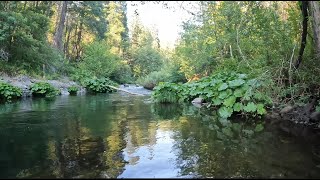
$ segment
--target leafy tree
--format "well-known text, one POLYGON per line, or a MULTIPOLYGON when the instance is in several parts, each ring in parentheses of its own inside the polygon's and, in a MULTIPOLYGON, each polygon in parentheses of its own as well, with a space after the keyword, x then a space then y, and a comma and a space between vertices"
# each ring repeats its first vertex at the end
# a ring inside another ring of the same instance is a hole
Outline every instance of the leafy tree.
POLYGON ((83 56, 82 60, 78 65, 78 69, 75 70, 75 78, 80 81, 83 82, 86 78, 90 78, 97 77, 97 78, 110 77, 112 73, 113 73, 119 68, 119 64, 120 62, 119 57, 111 53, 107 46, 102 42, 94 42, 86 46, 83 56))

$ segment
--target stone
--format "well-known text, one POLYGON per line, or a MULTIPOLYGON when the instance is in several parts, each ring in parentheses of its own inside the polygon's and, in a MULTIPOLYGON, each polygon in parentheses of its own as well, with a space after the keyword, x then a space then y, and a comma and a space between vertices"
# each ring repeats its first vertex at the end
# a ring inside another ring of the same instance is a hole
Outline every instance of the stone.
POLYGON ((315 112, 311 113, 310 117, 311 121, 315 122, 319 122, 320 120, 320 112, 315 112))
POLYGON ((285 107, 280 111, 280 114, 283 114, 288 113, 294 109, 294 107, 290 105, 289 105, 285 107))
POLYGON ((203 103, 203 99, 201 98, 196 98, 191 102, 194 104, 199 104, 203 103))

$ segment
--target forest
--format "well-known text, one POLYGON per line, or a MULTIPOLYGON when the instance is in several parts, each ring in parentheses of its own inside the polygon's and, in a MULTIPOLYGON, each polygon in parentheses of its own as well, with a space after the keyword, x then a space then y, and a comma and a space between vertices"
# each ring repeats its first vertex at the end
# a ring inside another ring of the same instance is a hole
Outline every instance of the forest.
MULTIPOLYGON (((226 117, 231 116, 232 112, 241 111, 245 106, 246 112, 257 112, 257 114, 265 114, 266 108, 279 107, 289 104, 306 104, 313 99, 313 107, 318 111, 320 107, 317 101, 319 97, 319 55, 320 50, 319 17, 319 3, 311 1, 305 2, 213 2, 207 1, 199 2, 200 12, 193 13, 193 18, 183 23, 183 30, 178 41, 173 49, 161 48, 157 31, 146 28, 141 23, 137 12, 133 26, 133 30, 130 37, 127 20, 127 1, 4 1, 0 3, 1 31, 0 38, 1 50, 1 72, 11 75, 28 75, 44 79, 58 79, 62 77, 68 77, 95 92, 102 92, 113 91, 106 85, 114 85, 126 83, 135 83, 140 84, 149 89, 156 87, 154 97, 159 102, 173 102, 184 101, 199 97, 212 105, 220 107, 220 112, 226 117)), ((19 89, 15 93, 14 88, 2 83, 3 93, 3 99, 9 99, 20 96, 19 89), (12 88, 13 94, 5 95, 5 89, 12 88)), ((41 84, 34 91, 42 89, 41 84)), ((148 3, 166 3, 157 1, 148 3)))
POLYGON ((182 1, 176 2, 154 1, 150 2, 110 1, 0 1, 0 141, 0 162, 8 166, 0 166, 0 178, 84 178, 137 177, 190 177, 249 177, 278 177, 310 178, 319 177, 320 151, 319 137, 320 117, 320 1, 200 1, 194 2, 182 1), (182 29, 177 40, 172 48, 162 46, 158 28, 150 28, 143 24, 139 12, 135 11, 132 23, 128 22, 128 8, 138 5, 145 6, 156 4, 173 11, 177 8, 187 12, 191 17, 182 23, 182 29), (137 93, 121 94, 126 89, 139 89, 146 93, 141 96, 137 93), (192 3, 199 8, 186 8, 192 3), (302 142, 297 136, 308 139, 302 142))

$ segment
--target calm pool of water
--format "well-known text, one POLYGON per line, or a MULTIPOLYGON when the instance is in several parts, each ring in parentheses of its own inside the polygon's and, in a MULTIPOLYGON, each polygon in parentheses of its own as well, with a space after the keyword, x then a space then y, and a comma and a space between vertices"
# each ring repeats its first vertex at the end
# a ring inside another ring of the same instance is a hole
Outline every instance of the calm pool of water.
POLYGON ((277 178, 281 177, 290 178, 320 178, 320 159, 315 150, 315 145, 284 134, 275 130, 266 129, 260 132, 255 132, 253 127, 240 123, 227 121, 210 116, 193 106, 165 105, 159 105, 151 103, 150 96, 135 96, 119 93, 81 96, 61 96, 49 101, 44 99, 30 99, 10 104, 0 105, 0 178, 108 178, 185 178, 208 177, 220 178, 245 177, 277 178))

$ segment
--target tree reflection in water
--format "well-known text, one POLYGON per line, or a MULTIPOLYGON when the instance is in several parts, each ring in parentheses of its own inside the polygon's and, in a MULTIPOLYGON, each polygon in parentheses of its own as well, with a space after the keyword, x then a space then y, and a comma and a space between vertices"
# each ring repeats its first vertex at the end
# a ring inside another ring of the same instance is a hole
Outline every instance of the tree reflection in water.
POLYGON ((31 103, 7 108, 0 115, 2 122, 0 129, 1 148, 8 151, 0 151, 0 159, 3 165, 8 163, 8 167, 0 166, 2 177, 37 178, 86 178, 157 177, 188 177, 243 178, 260 177, 269 178, 294 177, 298 178, 311 177, 319 177, 318 165, 319 161, 312 153, 311 145, 301 143, 289 136, 284 136, 275 130, 256 131, 259 124, 251 126, 237 119, 233 121, 217 118, 213 112, 206 112, 194 106, 171 104, 162 105, 144 103, 144 97, 137 97, 114 94, 109 97, 102 95, 79 97, 57 98, 56 102, 35 101, 31 103), (16 112, 10 114, 11 110, 16 112))

